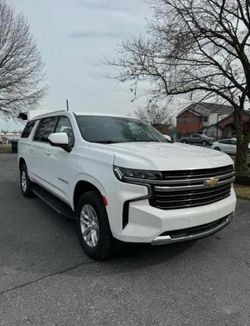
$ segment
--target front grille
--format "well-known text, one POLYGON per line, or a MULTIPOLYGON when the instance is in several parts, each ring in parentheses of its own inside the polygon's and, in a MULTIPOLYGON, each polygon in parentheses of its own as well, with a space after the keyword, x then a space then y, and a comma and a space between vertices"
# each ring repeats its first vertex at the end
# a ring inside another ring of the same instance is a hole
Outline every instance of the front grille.
POLYGON ((150 205, 162 209, 176 209, 199 206, 205 205, 222 200, 230 195, 231 185, 234 179, 234 174, 233 165, 212 169, 179 171, 169 171, 163 172, 164 180, 159 183, 152 185, 152 197, 149 199, 150 205), (216 178, 217 184, 215 185, 210 185, 205 183, 212 178, 216 178))

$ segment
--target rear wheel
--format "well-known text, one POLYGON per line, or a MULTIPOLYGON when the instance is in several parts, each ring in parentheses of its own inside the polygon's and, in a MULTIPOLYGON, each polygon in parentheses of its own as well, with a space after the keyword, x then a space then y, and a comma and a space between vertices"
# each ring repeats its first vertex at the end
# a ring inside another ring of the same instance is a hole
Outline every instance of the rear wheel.
POLYGON ((22 195, 27 198, 29 198, 33 196, 33 194, 31 188, 32 183, 31 182, 29 178, 27 168, 25 164, 23 164, 20 169, 20 184, 22 195))
POLYGON ((82 247, 85 253, 90 257, 96 260, 102 260, 108 258, 112 253, 112 236, 109 225, 108 218, 105 207, 99 195, 95 191, 91 191, 83 194, 80 198, 77 208, 77 227, 79 239, 82 247))
POLYGON ((207 146, 208 145, 206 141, 202 141, 202 145, 205 146, 207 146))

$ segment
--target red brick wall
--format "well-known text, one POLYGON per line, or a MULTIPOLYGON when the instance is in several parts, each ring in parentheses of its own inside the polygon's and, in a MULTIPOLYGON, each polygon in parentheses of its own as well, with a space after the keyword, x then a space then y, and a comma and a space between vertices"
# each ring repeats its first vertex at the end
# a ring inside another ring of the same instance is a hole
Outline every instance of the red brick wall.
POLYGON ((177 117, 177 125, 176 127, 178 138, 185 135, 189 135, 194 133, 198 133, 202 127, 202 117, 195 114, 189 111, 185 111, 177 117))
MULTIPOLYGON (((236 130, 235 132, 234 124, 234 120, 233 115, 230 116, 224 119, 220 122, 219 121, 219 126, 223 128, 223 133, 222 137, 225 138, 226 138, 230 137, 235 136, 236 130)), ((245 129, 246 131, 249 126, 250 122, 249 116, 248 114, 244 114, 243 117, 243 127, 244 131, 245 129)))

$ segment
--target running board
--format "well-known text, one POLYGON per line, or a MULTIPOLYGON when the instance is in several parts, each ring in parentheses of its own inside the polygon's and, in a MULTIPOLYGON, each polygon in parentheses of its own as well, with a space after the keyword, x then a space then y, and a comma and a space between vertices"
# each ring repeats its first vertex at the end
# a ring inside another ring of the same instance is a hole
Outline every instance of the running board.
POLYGON ((54 210, 59 214, 64 216, 64 217, 72 219, 76 219, 75 213, 72 210, 68 205, 39 186, 35 184, 33 184, 32 187, 32 192, 39 198, 54 210))

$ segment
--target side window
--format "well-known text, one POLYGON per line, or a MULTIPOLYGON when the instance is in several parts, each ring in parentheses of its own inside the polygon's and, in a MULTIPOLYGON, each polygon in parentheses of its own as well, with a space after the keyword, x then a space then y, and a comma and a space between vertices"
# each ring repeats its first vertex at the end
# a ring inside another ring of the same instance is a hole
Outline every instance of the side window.
POLYGON ((32 130, 35 124, 35 121, 29 121, 26 125, 22 133, 21 138, 27 138, 29 137, 32 130))
POLYGON ((58 121, 55 131, 56 132, 62 132, 67 133, 69 140, 69 144, 72 148, 74 144, 74 136, 72 126, 70 121, 68 117, 64 116, 61 116, 58 121))
POLYGON ((237 143, 235 139, 230 139, 230 144, 234 145, 238 144, 237 143))
POLYGON ((58 117, 48 117, 50 118, 45 118, 41 120, 36 132, 33 140, 36 141, 44 142, 48 142, 48 138, 51 133, 53 133, 57 122, 58 117))
POLYGON ((221 140, 220 143, 225 144, 230 144, 230 141, 227 139, 223 139, 225 140, 221 140))

